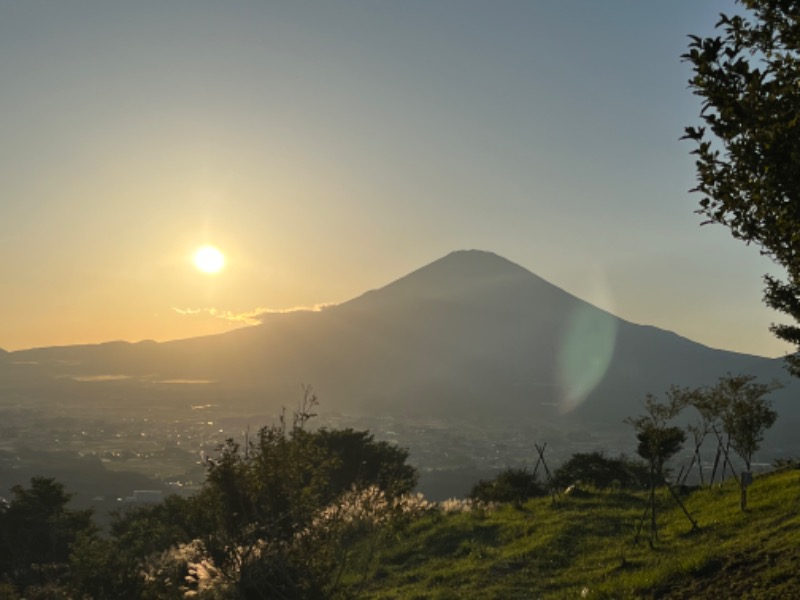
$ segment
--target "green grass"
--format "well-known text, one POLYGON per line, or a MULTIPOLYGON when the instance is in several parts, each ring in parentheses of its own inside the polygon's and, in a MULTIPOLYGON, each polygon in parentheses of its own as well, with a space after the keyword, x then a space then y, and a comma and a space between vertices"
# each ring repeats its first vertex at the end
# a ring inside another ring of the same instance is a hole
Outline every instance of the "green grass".
MULTIPOLYGON (((648 542, 649 523, 645 522, 638 545, 633 540, 648 495, 594 490, 584 497, 562 496, 554 505, 549 498, 532 501, 518 508, 507 506, 494 510, 450 515, 430 514, 417 519, 401 532, 382 540, 368 567, 364 598, 408 600, 420 599, 611 598, 800 598, 800 470, 792 470, 758 477, 748 492, 748 513, 741 513, 736 483, 697 491, 682 499, 700 527, 697 531, 665 490, 658 494, 658 539, 651 548, 648 542)), ((346 581, 356 582, 364 572, 363 561, 353 560, 346 581)))

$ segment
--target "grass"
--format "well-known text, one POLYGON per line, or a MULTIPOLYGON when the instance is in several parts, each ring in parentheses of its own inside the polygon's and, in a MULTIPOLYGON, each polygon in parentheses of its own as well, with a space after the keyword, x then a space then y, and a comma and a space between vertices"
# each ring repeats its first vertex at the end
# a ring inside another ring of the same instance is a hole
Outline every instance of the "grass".
MULTIPOLYGON (((435 599, 610 598, 800 598, 800 470, 789 470, 758 477, 748 492, 748 513, 741 513, 737 483, 696 491, 682 499, 699 526, 697 531, 665 490, 658 494, 658 540, 650 547, 646 522, 638 545, 633 540, 645 506, 647 494, 592 490, 582 496, 562 496, 555 504, 548 498, 533 500, 520 507, 504 506, 499 509, 457 514, 428 514, 418 518, 405 529, 381 542, 368 570, 363 597, 390 600, 435 599)), ((356 559, 348 575, 354 583, 364 572, 356 559)))

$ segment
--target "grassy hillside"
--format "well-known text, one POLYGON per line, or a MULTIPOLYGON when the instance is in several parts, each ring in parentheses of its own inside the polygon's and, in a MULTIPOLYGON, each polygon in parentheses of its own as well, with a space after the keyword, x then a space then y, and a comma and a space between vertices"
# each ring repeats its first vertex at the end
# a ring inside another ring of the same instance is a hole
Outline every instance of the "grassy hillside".
MULTIPOLYGON (((758 477, 749 490, 749 511, 744 515, 739 508, 739 494, 735 482, 691 493, 682 498, 701 528, 695 531, 679 507, 663 489, 659 497, 659 540, 652 549, 647 541, 647 523, 638 544, 632 542, 645 505, 646 494, 598 491, 562 497, 554 503, 548 498, 533 500, 521 506, 454 514, 429 514, 413 522, 409 528, 382 542, 377 550, 361 548, 361 553, 374 552, 363 593, 366 598, 403 599, 628 598, 800 598, 800 470, 792 469, 758 477)), ((349 582, 356 586, 361 563, 351 560, 349 582)))

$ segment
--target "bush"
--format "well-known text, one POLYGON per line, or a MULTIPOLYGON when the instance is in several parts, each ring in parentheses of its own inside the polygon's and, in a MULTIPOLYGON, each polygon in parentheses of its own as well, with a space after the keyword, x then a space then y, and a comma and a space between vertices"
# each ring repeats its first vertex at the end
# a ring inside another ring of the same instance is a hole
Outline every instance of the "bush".
POLYGON ((526 469, 517 469, 509 468, 504 470, 493 479, 488 481, 484 480, 479 481, 470 491, 469 498, 476 501, 489 503, 493 502, 521 504, 528 499, 546 495, 547 491, 543 485, 539 483, 535 475, 526 469))
POLYGON ((332 597, 354 538, 378 532, 378 512, 393 513, 396 505, 391 501, 412 488, 417 478, 416 470, 406 464, 407 451, 384 442, 378 442, 367 432, 322 429, 312 432, 305 428, 317 399, 307 391, 302 408, 295 414, 291 426, 284 417, 278 424, 262 428, 254 440, 249 440, 244 448, 230 438, 220 449, 216 457, 208 461, 206 482, 192 501, 198 508, 205 530, 199 533, 198 540, 206 553, 204 559, 230 583, 237 598, 313 598, 332 597), (371 519, 354 518, 354 511, 337 510, 345 499, 352 496, 358 500, 352 508, 360 515, 369 513, 371 519))
POLYGON ((296 600, 338 597, 341 574, 354 544, 403 523, 407 511, 401 496, 413 488, 418 472, 406 463, 409 451, 374 439, 371 433, 351 430, 308 430, 305 426, 317 401, 308 391, 301 408, 289 421, 283 415, 278 423, 263 428, 243 445, 229 438, 207 462, 207 477, 201 490, 190 498, 169 497, 161 504, 119 513, 112 523, 110 536, 84 535, 73 546, 72 559, 74 597, 128 599, 186 597, 224 599, 292 598, 296 600))
POLYGON ((616 458, 608 458, 600 451, 590 453, 576 453, 554 473, 554 483, 561 488, 580 483, 591 485, 598 488, 608 488, 618 486, 622 488, 634 489, 646 486, 649 481, 649 474, 647 466, 643 462, 630 459, 622 455, 616 458))

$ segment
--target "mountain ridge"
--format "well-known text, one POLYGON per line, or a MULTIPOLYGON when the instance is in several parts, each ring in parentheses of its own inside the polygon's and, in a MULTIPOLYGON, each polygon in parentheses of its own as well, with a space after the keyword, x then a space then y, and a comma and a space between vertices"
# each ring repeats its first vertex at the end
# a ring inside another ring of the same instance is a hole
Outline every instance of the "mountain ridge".
MULTIPOLYGON (((381 286, 366 291, 340 303, 327 306, 320 311, 292 311, 264 314, 265 318, 282 319, 285 315, 308 314, 317 314, 352 306, 373 298, 377 295, 393 292, 413 282, 414 287, 419 288, 419 279, 423 277, 428 280, 433 279, 432 275, 443 271, 449 275, 445 280, 452 279, 453 271, 460 271, 460 281, 468 281, 468 276, 481 276, 485 279, 488 274, 496 281, 499 274, 506 278, 523 277, 537 281, 538 285, 568 297, 575 301, 587 304, 627 324, 668 334, 705 347, 709 349, 747 356, 776 360, 781 358, 767 357, 751 353, 717 348, 662 327, 628 320, 595 305, 548 281, 521 265, 493 252, 479 249, 463 249, 453 251, 442 257, 424 265, 381 286)), ((210 339, 228 336, 237 332, 262 326, 262 324, 242 327, 226 332, 160 341, 145 339, 136 341, 120 340, 110 340, 92 343, 66 344, 35 347, 9 351, 0 348, 0 356, 25 356, 31 353, 45 352, 68 348, 87 348, 151 345, 165 345, 193 340, 210 339)), ((440 297, 443 293, 427 293, 423 297, 440 297)), ((453 295, 452 290, 445 295, 453 295)), ((437 284, 443 283, 438 279, 437 284)))

